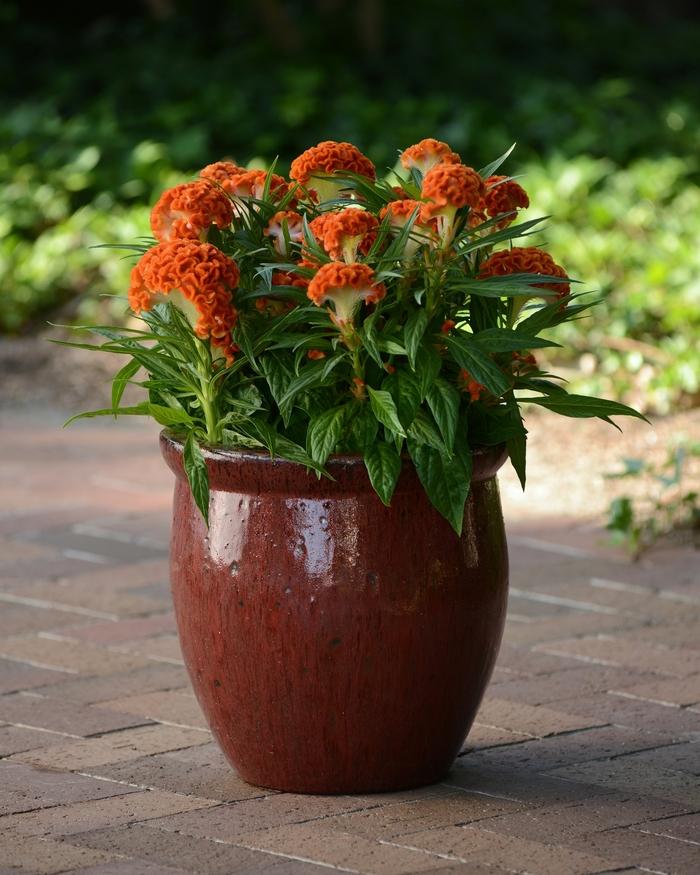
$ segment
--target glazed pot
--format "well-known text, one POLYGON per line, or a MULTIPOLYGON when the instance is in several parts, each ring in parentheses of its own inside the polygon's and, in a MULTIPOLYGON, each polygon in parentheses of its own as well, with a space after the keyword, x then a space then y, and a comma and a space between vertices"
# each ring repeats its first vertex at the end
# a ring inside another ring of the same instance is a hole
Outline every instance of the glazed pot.
POLYGON ((355 456, 332 457, 327 466, 334 480, 308 473, 303 466, 250 451, 204 450, 211 486, 209 531, 193 500, 182 468, 182 443, 165 431, 160 442, 166 462, 176 475, 171 546, 171 584, 182 652, 197 697, 216 740, 240 776, 251 784, 292 792, 330 794, 399 790, 443 780, 464 742, 493 669, 502 634, 507 600, 507 552, 496 474, 506 456, 503 446, 475 452, 473 480, 461 539, 429 503, 410 461, 406 460, 390 508, 384 506, 372 490, 362 460, 355 456))

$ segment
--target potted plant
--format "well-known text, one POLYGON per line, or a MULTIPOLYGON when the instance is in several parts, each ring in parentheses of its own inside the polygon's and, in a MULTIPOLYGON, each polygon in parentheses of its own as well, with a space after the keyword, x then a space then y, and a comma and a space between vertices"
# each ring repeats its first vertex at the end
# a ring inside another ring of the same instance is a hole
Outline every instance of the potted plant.
POLYGON ((151 213, 154 246, 143 246, 132 274, 128 301, 140 327, 92 327, 106 342, 94 348, 130 357, 114 378, 110 408, 81 415, 147 415, 162 423, 161 449, 176 477, 171 556, 173 597, 184 658, 199 702, 221 747, 244 780, 285 791, 330 793, 391 790, 437 781, 449 770, 474 718, 498 652, 507 602, 507 552, 495 474, 508 457, 524 487, 526 436, 520 407, 531 403, 570 417, 640 415, 623 404, 571 394, 539 366, 533 350, 556 346, 542 331, 584 314, 591 303, 573 292, 567 274, 542 249, 512 244, 537 230, 541 220, 514 222, 529 197, 515 179, 495 174, 509 153, 477 172, 445 144, 430 138, 401 153, 403 172, 378 181, 371 161, 350 143, 322 142, 292 161, 289 182, 272 170, 247 170, 225 160, 203 168, 198 179, 165 191, 151 213), (144 388, 148 399, 135 406, 119 406, 130 381, 144 388))

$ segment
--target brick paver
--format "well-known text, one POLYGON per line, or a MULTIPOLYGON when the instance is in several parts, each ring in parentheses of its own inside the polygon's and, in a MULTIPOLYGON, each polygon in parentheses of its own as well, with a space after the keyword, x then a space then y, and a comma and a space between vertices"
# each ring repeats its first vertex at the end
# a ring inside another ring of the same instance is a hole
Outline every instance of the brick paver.
POLYGON ((172 477, 158 457, 155 427, 128 424, 83 424, 70 432, 4 413, 0 427, 0 871, 36 875, 243 875, 320 875, 329 868, 372 875, 515 873, 546 875, 641 872, 689 875, 700 872, 700 561, 691 548, 663 548, 634 566, 585 527, 508 514, 513 588, 505 639, 493 680, 461 756, 443 784, 414 791, 353 797, 311 797, 277 793, 247 785, 230 769, 207 730, 182 665, 168 591, 167 546, 172 477))

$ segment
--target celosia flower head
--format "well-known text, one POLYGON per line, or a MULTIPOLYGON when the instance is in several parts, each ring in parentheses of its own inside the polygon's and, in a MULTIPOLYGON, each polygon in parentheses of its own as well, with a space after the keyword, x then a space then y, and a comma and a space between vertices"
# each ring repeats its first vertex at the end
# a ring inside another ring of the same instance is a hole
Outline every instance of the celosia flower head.
POLYGON ((230 161, 218 161, 204 167, 199 173, 200 177, 204 178, 216 183, 227 192, 230 193, 236 178, 246 172, 246 168, 241 167, 234 162, 230 161))
POLYGON ((343 260, 348 264, 356 261, 358 251, 366 255, 376 238, 376 233, 379 223, 377 218, 368 211, 358 208, 350 208, 325 213, 313 220, 309 227, 317 242, 331 258, 337 261, 343 260))
POLYGON ((413 168, 417 169, 424 175, 435 166, 441 163, 448 164, 461 164, 461 158, 447 143, 431 138, 426 138, 404 150, 401 155, 400 160, 403 167, 409 170, 413 168))
POLYGON ((485 181, 486 191, 483 202, 485 210, 491 218, 506 214, 502 221, 498 223, 498 228, 505 228, 513 221, 517 210, 527 208, 529 204, 529 197, 523 188, 516 182, 504 176, 491 176, 485 181))
POLYGON ((348 171, 373 180, 377 177, 374 164, 353 145, 346 142, 324 141, 308 149, 295 159, 291 164, 290 177, 308 190, 314 190, 320 203, 339 197, 345 183, 333 177, 339 172, 348 171))
POLYGON ((422 216, 423 203, 409 198, 392 201, 380 210, 380 219, 384 220, 388 217, 389 222, 393 229, 402 230, 408 222, 413 218, 413 224, 404 248, 404 255, 408 257, 412 256, 421 244, 434 241, 436 222, 432 220, 425 221, 422 216))
POLYGON ((237 319, 232 294, 239 281, 239 271, 235 261, 210 244, 186 240, 175 240, 161 243, 146 252, 132 270, 128 296, 130 307, 136 314, 149 310, 165 296, 179 292, 182 299, 190 305, 183 307, 189 318, 195 318, 194 330, 201 339, 209 338, 212 344, 222 350, 228 360, 232 360, 235 349, 231 334, 237 319))
POLYGON ((467 370, 461 369, 458 376, 458 384, 461 391, 469 394, 471 403, 472 402, 478 401, 485 389, 484 385, 475 380, 467 370))
POLYGON ((374 272, 368 265, 360 263, 347 264, 339 262, 330 262, 320 267, 318 271, 309 284, 307 295, 318 307, 330 301, 334 306, 333 319, 340 328, 351 323, 357 308, 361 302, 374 303, 382 299, 386 293, 385 284, 376 282, 374 272))
MULTIPOLYGON (((230 195, 235 198, 253 198, 257 200, 263 200, 264 198, 268 175, 271 176, 268 191, 268 199, 274 201, 280 200, 288 193, 289 185, 284 178, 274 173, 270 175, 266 170, 249 170, 239 174, 231 180, 227 190, 230 195)), ((238 211, 234 206, 234 212, 238 211)))
POLYGON ((231 202, 222 191, 207 181, 203 180, 179 185, 165 191, 161 196, 151 212, 151 226, 154 236, 161 242, 178 239, 204 240, 212 224, 221 229, 229 226, 233 219, 233 214, 231 202))
MULTIPOLYGON (((482 263, 479 274, 479 279, 522 273, 539 274, 564 278, 568 277, 565 270, 561 266, 557 265, 549 254, 536 247, 515 247, 495 253, 482 263)), ((533 288, 548 290, 552 294, 541 297, 558 299, 567 296, 570 291, 570 283, 551 283, 544 282, 533 284, 533 288)))
POLYGON ((292 210, 279 211, 272 216, 264 230, 264 234, 272 238, 274 247, 279 254, 283 256, 289 255, 288 248, 288 243, 297 243, 301 241, 303 234, 303 220, 300 214, 292 210))
POLYGON ((423 180, 421 195, 429 202, 423 204, 421 215, 424 222, 433 218, 437 218, 439 232, 444 244, 448 244, 451 239, 454 220, 457 210, 467 206, 477 210, 485 194, 484 183, 480 176, 473 168, 460 164, 438 164, 428 171, 423 180))

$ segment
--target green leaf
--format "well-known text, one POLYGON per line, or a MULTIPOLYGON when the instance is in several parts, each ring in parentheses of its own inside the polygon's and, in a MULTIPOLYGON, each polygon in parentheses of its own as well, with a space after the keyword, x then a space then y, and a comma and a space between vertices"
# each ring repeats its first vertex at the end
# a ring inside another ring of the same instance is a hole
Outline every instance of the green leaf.
POLYGON ((479 174, 484 180, 493 175, 495 172, 505 161, 515 149, 516 143, 513 143, 504 153, 492 162, 479 170, 479 174))
POLYGON ((103 416, 152 416, 160 425, 169 426, 184 424, 193 425, 193 419, 186 411, 148 402, 129 407, 108 408, 85 412, 72 417, 65 423, 65 427, 78 419, 93 418, 103 416))
POLYGON ((113 378, 112 383, 112 407, 117 408, 120 402, 126 387, 131 378, 139 371, 140 365, 138 361, 132 359, 123 366, 113 378))
POLYGON ((526 447, 527 435, 524 428, 521 434, 508 439, 506 444, 510 460, 524 491, 526 482, 526 447))
POLYGON ((442 360, 432 343, 425 341, 419 345, 416 357, 415 370, 419 381, 422 398, 426 396, 430 387, 438 376, 442 366, 442 360))
POLYGON ((425 333, 428 323, 428 317, 425 309, 418 309, 411 314, 406 322, 404 329, 404 344, 411 368, 415 371, 417 352, 421 341, 425 333))
POLYGON ((372 486, 380 499, 385 505, 389 505, 401 471, 401 458, 394 446, 383 441, 378 441, 368 447, 364 454, 364 461, 372 486))
POLYGON ((363 343, 366 350, 370 357, 376 362, 379 367, 383 366, 382 358, 377 345, 376 328, 376 324, 377 312, 375 311, 368 317, 364 321, 361 334, 362 334, 363 343))
POLYGON ((190 431, 184 445, 183 464, 195 503, 201 513, 208 528, 209 522, 209 482, 207 466, 201 450, 194 437, 194 433, 190 431))
POLYGON ((377 420, 373 414, 369 403, 363 401, 358 403, 354 408, 351 414, 351 432, 356 445, 360 452, 364 455, 367 451, 375 442, 378 430, 378 425, 377 420))
POLYGON ((399 418, 397 409, 394 401, 390 393, 385 390, 375 390, 368 386, 367 389, 372 410, 377 420, 384 425, 393 433, 405 437, 405 432, 399 418))
POLYGON ((459 537, 461 534, 465 507, 469 492, 471 480, 471 454, 460 440, 458 450, 452 460, 433 447, 409 439, 408 448, 420 480, 430 501, 442 516, 446 518, 459 537))
POLYGON ((499 353, 550 347, 560 347, 560 344, 542 338, 526 335, 517 330, 498 328, 485 329, 473 335, 475 341, 485 353, 499 353))
POLYGON ((440 434, 431 417, 423 410, 419 408, 407 432, 408 439, 420 444, 424 444, 432 447, 448 457, 452 455, 447 450, 440 434))
POLYGON ((311 456, 319 465, 325 465, 329 456, 334 450, 340 438, 348 409, 345 405, 325 411, 310 422, 307 439, 311 456))
POLYGON ((296 395, 303 391, 319 386, 327 379, 324 375, 325 369, 325 362, 321 361, 306 366, 299 375, 293 378, 289 384, 283 396, 278 403, 281 409, 288 404, 292 404, 296 395))
POLYGON ((452 452, 455 440, 460 403, 460 395, 457 389, 443 379, 438 378, 431 385, 427 393, 427 403, 439 428, 448 451, 452 452))
POLYGON ((268 449, 271 455, 293 461, 315 470, 321 473, 325 473, 322 466, 315 462, 305 449, 290 439, 278 433, 273 426, 263 420, 252 418, 248 421, 248 427, 252 429, 268 449))
POLYGON ((382 388, 390 392, 395 403, 400 421, 405 430, 410 426, 422 401, 421 387, 417 376, 407 369, 400 367, 383 381, 382 388))
POLYGON ((518 398, 518 403, 532 403, 568 417, 581 418, 598 417, 608 420, 610 416, 620 415, 631 416, 649 422, 641 413, 622 403, 593 397, 571 394, 563 392, 547 396, 518 398))
POLYGON ((472 378, 483 385, 495 396, 503 395, 509 388, 509 383, 506 377, 493 361, 481 349, 472 338, 462 332, 461 335, 446 335, 444 341, 457 364, 469 372, 472 378))

